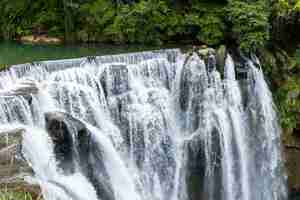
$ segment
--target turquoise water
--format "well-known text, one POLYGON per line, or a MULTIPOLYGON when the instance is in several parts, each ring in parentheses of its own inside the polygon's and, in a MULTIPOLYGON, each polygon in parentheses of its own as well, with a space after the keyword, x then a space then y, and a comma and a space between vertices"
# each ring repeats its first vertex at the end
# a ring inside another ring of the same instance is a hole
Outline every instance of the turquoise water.
POLYGON ((152 46, 130 45, 79 45, 44 45, 28 44, 24 44, 9 42, 0 42, 0 67, 9 65, 25 63, 36 61, 52 60, 61 59, 75 58, 87 56, 103 55, 124 53, 129 52, 133 52, 147 50, 154 50, 164 48, 174 48, 179 46, 174 45, 166 46, 152 46))

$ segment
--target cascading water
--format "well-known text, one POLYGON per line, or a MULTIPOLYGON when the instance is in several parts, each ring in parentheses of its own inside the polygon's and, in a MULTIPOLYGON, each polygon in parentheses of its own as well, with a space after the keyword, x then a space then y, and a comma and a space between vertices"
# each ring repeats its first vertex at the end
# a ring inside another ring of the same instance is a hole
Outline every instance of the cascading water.
POLYGON ((64 200, 68 199, 81 200, 192 200, 200 199, 213 200, 286 200, 285 179, 280 149, 280 131, 271 95, 259 66, 255 66, 256 61, 249 60, 245 65, 247 69, 247 78, 240 80, 236 78, 234 62, 229 53, 226 59, 222 78, 216 67, 213 54, 203 61, 196 53, 187 56, 176 49, 118 55, 83 58, 72 60, 53 61, 13 66, 7 71, 0 73, 0 119, 3 126, 17 126, 25 129, 22 144, 24 157, 34 171, 34 179, 40 184, 45 200, 64 200), (26 85, 23 89, 16 87, 16 83, 26 85))

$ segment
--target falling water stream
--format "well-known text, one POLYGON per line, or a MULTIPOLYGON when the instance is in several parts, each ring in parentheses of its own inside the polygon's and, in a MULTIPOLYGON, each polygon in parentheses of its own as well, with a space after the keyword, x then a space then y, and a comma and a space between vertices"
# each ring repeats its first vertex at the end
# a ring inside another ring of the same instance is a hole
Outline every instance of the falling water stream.
POLYGON ((228 53, 222 70, 217 71, 213 56, 203 60, 197 54, 187 55, 176 49, 156 51, 43 62, 11 66, 9 70, 0 73, 0 121, 3 127, 21 127, 25 129, 22 142, 22 154, 35 173, 33 178, 40 186, 45 200, 201 200, 286 200, 285 178, 280 146, 280 131, 272 98, 258 61, 249 59, 243 66, 247 72, 242 78, 236 76, 235 62, 228 53))

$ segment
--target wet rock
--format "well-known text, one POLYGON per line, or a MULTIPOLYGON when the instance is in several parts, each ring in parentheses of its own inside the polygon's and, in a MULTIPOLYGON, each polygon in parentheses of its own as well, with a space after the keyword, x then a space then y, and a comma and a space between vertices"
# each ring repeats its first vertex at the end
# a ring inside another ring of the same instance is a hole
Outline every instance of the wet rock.
MULTIPOLYGON (((300 13, 299 9, 291 9, 292 11, 287 13, 283 15, 280 14, 273 19, 271 28, 272 27, 271 31, 272 35, 272 39, 276 41, 272 42, 275 43, 287 50, 289 52, 294 52, 299 46, 298 47, 300 40, 300 19, 300 13)), ((293 5, 299 1, 291 1, 293 5)))
POLYGON ((285 161, 286 170, 288 178, 288 185, 289 193, 292 195, 299 193, 300 195, 300 159, 299 161, 300 153, 300 129, 297 129, 293 134, 285 130, 282 136, 283 148, 284 146, 283 151, 286 162, 285 161))
POLYGON ((187 155, 187 173, 186 175, 187 191, 190 200, 207 199, 220 199, 222 194, 222 183, 221 154, 221 150, 219 134, 217 129, 213 129, 210 134, 211 134, 211 141, 204 141, 208 139, 200 136, 204 133, 199 132, 199 134, 194 136, 191 140, 187 141, 185 145, 185 152, 187 155), (206 152, 208 147, 212 151, 206 152), (205 146, 211 143, 211 146, 205 146), (207 171, 209 168, 209 172, 207 171))
POLYGON ((0 90, 0 96, 5 99, 5 98, 7 99, 11 98, 11 99, 20 97, 25 99, 27 101, 30 106, 32 102, 32 96, 33 94, 37 94, 39 90, 36 83, 32 81, 28 80, 23 80, 21 81, 16 83, 13 88, 6 89, 2 90, 0 90))
POLYGON ((215 54, 215 50, 212 48, 201 48, 203 49, 199 49, 197 53, 198 53, 199 56, 203 59, 207 59, 210 53, 215 54))
POLYGON ((204 192, 205 169, 205 155, 203 143, 200 138, 199 136, 193 138, 193 140, 188 141, 185 145, 185 152, 187 155, 187 172, 186 176, 187 188, 187 192, 189 195, 189 199, 191 200, 202 199, 204 192))
POLYGON ((74 125, 79 129, 79 130, 85 128, 82 124, 77 121, 71 121, 70 116, 62 113, 47 113, 45 114, 46 126, 47 130, 54 144, 54 152, 58 161, 58 163, 59 167, 63 169, 65 173, 74 173, 75 169, 74 156, 73 150, 74 152, 74 142, 72 138, 73 136, 69 129, 70 128, 74 125))
POLYGON ((300 163, 299 159, 300 155, 300 144, 299 147, 293 146, 285 146, 285 151, 284 149, 286 159, 286 163, 288 179, 288 186, 290 193, 300 192, 300 163))
POLYGON ((217 63, 216 58, 212 52, 210 51, 209 51, 207 59, 207 68, 208 72, 211 72, 216 70, 216 65, 217 63))
POLYGON ((15 96, 19 95, 24 96, 28 96, 32 94, 37 94, 38 92, 38 88, 35 82, 26 80, 27 81, 21 81, 15 84, 14 88, 12 88, 8 90, 4 90, 0 91, 0 95, 3 96, 15 96))
POLYGON ((124 64, 112 64, 108 66, 107 66, 101 77, 101 83, 103 87, 105 95, 108 96, 117 95, 121 94, 130 90, 129 77, 129 71, 128 67, 124 64))
POLYGON ((218 68, 220 72, 222 71, 225 65, 226 53, 227 50, 225 45, 222 45, 217 49, 216 54, 216 60, 218 68))
POLYGON ((74 173, 76 164, 80 165, 80 168, 84 175, 88 178, 95 188, 98 195, 100 197, 107 200, 114 200, 114 195, 107 172, 108 169, 105 168, 103 157, 103 150, 96 143, 92 138, 90 132, 84 123, 79 120, 74 118, 66 113, 58 112, 50 112, 45 114, 46 123, 46 127, 49 134, 53 141, 54 145, 54 151, 57 159, 59 163, 59 167, 62 168, 65 173, 70 174, 74 173))

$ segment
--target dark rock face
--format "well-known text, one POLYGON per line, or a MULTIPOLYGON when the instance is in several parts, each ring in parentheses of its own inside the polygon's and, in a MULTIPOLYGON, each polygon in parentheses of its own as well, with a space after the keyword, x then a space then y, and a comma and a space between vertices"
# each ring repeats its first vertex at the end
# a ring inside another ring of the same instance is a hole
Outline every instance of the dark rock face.
MULTIPOLYGON (((45 116, 47 130, 54 144, 54 152, 58 161, 58 163, 59 167, 63 169, 65 173, 74 173, 75 169, 74 152, 73 153, 74 146, 74 142, 72 138, 72 132, 71 134, 69 128, 74 123, 76 123, 76 121, 71 122, 72 124, 67 124, 69 121, 69 116, 68 116, 62 113, 47 113, 45 116), (67 121, 65 120, 67 116, 67 121)), ((83 127, 78 127, 76 128, 81 128, 82 131, 83 127)))
POLYGON ((16 87, 9 91, 4 91, 0 93, 1 95, 6 96, 15 96, 20 95, 26 97, 30 96, 30 94, 34 94, 38 93, 38 88, 36 84, 32 81, 24 81, 19 83, 18 84, 17 82, 16 87))
POLYGON ((205 151, 206 147, 205 142, 200 134, 185 144, 187 156, 187 173, 186 175, 187 189, 189 200, 210 199, 221 199, 222 193, 222 182, 221 157, 220 140, 218 131, 215 127, 210 134, 212 135, 211 142, 211 151, 207 156, 205 151), (206 156, 210 157, 210 162, 209 164, 206 156), (210 170, 209 174, 207 173, 206 169, 210 170))
POLYGON ((55 112, 51 113, 45 113, 46 127, 48 132, 54 143, 54 151, 60 167, 63 169, 64 173, 71 174, 75 172, 75 167, 77 163, 81 170, 94 186, 98 195, 101 199, 110 200, 114 200, 114 194, 110 183, 108 174, 104 164, 103 157, 103 151, 99 145, 95 142, 91 136, 90 132, 84 123, 74 118, 67 114, 59 112, 55 112))
MULTIPOLYGON (((283 141, 284 149, 283 147, 284 157, 286 161, 286 166, 288 179, 288 183, 289 193, 291 197, 300 197, 300 158, 299 160, 300 154, 300 137, 299 132, 300 134, 300 129, 296 129, 296 130, 293 134, 285 132, 283 134, 283 141)), ((295 198, 290 198, 293 199, 295 198)))
POLYGON ((286 15, 282 15, 276 16, 276 17, 272 22, 272 39, 283 48, 291 52, 293 52, 297 47, 300 41, 300 11, 293 11, 286 15))
POLYGON ((215 71, 216 69, 216 64, 217 64, 215 56, 211 53, 209 53, 209 55, 207 59, 207 68, 209 72, 215 71))
POLYGON ((105 95, 108 96, 114 95, 118 95, 130 90, 129 79, 129 71, 127 66, 122 64, 115 64, 108 66, 105 70, 102 77, 101 78, 101 83, 103 87, 105 95))
POLYGON ((186 147, 185 153, 186 151, 188 159, 187 164, 187 172, 186 176, 187 188, 187 192, 189 195, 189 199, 191 200, 202 199, 203 197, 204 192, 205 168, 205 155, 203 143, 199 137, 197 137, 187 143, 186 144, 185 149, 186 147))
POLYGON ((294 192, 300 193, 300 170, 299 172, 300 164, 299 158, 300 156, 300 145, 299 147, 295 147, 287 146, 285 150, 286 158, 287 163, 286 163, 288 175, 288 183, 290 191, 290 193, 296 193, 294 192))

